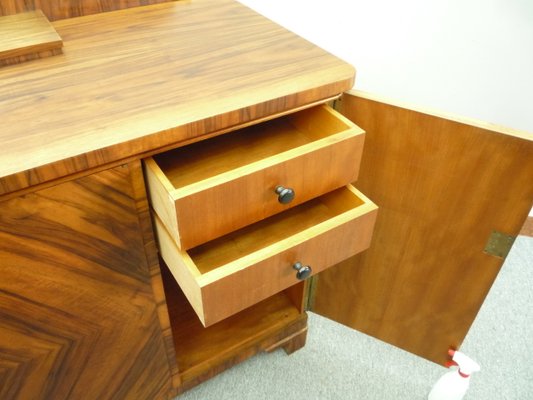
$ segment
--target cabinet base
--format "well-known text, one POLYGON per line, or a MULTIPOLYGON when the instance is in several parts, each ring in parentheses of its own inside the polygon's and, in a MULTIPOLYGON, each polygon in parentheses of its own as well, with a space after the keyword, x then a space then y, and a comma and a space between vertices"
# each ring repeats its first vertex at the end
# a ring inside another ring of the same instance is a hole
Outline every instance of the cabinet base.
POLYGON ((307 326, 300 331, 299 331, 268 348, 264 350, 269 353, 278 349, 283 348, 287 355, 290 355, 296 351, 304 347, 306 342, 307 334, 307 326))

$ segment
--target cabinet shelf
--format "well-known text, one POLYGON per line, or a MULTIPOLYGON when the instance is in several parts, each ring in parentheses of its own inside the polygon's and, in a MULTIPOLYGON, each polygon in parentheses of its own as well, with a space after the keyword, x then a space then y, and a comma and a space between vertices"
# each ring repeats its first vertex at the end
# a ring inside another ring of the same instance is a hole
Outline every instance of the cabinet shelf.
POLYGON ((259 352, 276 346, 277 342, 305 330, 307 317, 301 308, 303 292, 303 283, 275 295, 235 315, 205 329, 162 260, 161 261, 162 274, 180 377, 184 390, 250 357, 259 352))

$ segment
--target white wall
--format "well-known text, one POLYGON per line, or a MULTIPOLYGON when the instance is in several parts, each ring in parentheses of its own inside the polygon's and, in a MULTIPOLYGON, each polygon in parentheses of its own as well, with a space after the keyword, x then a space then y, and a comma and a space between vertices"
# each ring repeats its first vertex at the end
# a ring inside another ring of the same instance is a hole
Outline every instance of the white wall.
POLYGON ((239 0, 244 4, 354 65, 357 69, 356 88, 412 104, 528 131, 533 133, 533 0, 351 0, 239 0))
POLYGON ((418 106, 477 119, 533 133, 533 0, 279 0, 240 0, 241 2, 303 37, 354 65, 357 70, 355 88, 418 106))

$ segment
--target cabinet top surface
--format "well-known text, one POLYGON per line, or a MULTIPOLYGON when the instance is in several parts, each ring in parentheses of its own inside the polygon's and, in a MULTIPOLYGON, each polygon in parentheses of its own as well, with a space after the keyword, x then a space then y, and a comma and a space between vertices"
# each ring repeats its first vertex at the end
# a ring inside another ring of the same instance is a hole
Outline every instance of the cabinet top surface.
POLYGON ((352 87, 354 74, 353 67, 233 0, 191 0, 154 5, 57 21, 52 24, 65 43, 61 55, 0 68, 0 144, 0 195, 63 176, 132 157, 172 144, 328 98, 352 87))

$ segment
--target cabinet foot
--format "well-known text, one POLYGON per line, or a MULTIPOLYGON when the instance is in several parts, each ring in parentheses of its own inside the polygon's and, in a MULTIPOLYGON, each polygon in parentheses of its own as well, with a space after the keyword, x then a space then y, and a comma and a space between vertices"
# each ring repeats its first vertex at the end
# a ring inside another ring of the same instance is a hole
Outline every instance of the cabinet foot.
POLYGON ((307 326, 305 328, 284 339, 281 341, 274 344, 265 350, 267 352, 271 352, 280 348, 283 348, 287 355, 291 354, 305 346, 307 335, 307 326))

